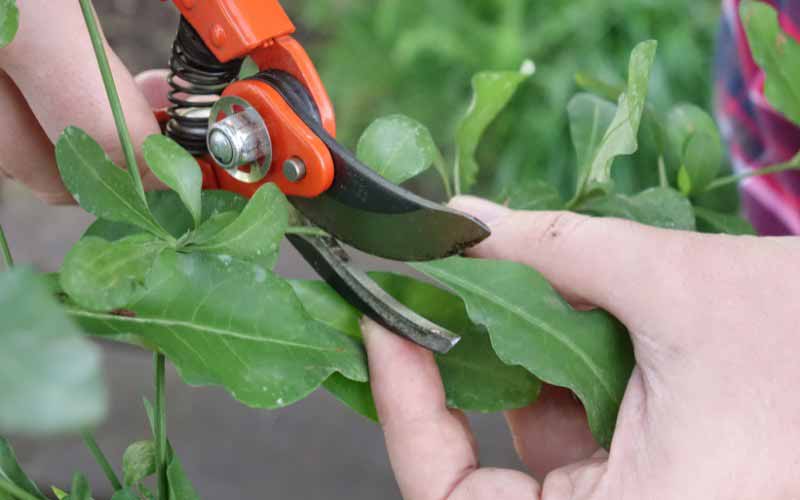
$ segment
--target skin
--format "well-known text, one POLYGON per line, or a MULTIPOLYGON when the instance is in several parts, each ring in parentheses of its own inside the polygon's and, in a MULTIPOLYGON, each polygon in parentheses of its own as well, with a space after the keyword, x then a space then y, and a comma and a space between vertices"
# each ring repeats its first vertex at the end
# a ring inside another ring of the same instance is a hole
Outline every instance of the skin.
MULTIPOLYGON (((795 394, 800 381, 797 299, 800 295, 800 239, 715 236, 661 230, 613 219, 593 219, 569 213, 518 212, 474 198, 460 197, 451 204, 491 224, 493 237, 470 251, 472 257, 517 261, 539 270, 576 308, 604 307, 624 323, 632 335, 637 363, 624 398, 610 452, 600 451, 591 436, 582 407, 568 391, 547 386, 536 404, 506 414, 517 451, 530 473, 479 467, 477 446, 464 414, 447 409, 441 380, 431 354, 367 320, 363 323, 373 390, 397 482, 406 500, 518 499, 575 500, 743 499, 780 500, 800 498, 800 399, 795 394)), ((22 28, 17 39, 0 54, 0 170, 28 186, 36 195, 53 204, 73 201, 58 178, 52 145, 66 125, 77 125, 96 138, 118 164, 124 164, 112 118, 77 1, 27 0, 19 3, 22 28)), ((107 48, 135 146, 159 130, 150 109, 165 104, 166 87, 164 71, 147 72, 134 78, 107 48)), ((150 173, 143 172, 146 187, 158 187, 150 173)))
POLYGON ((569 213, 516 212, 477 198, 461 197, 451 204, 490 223, 493 236, 469 252, 474 257, 515 261, 538 269, 576 308, 602 307, 626 324, 633 340, 637 364, 627 387, 610 452, 596 449, 580 406, 560 390, 547 389, 538 403, 506 414, 519 455, 532 474, 480 467, 473 437, 462 414, 446 409, 443 386, 431 354, 367 320, 364 325, 373 389, 391 460, 403 496, 408 500, 477 499, 631 499, 800 499, 800 399, 794 393, 800 378, 797 302, 800 290, 800 238, 763 238, 705 235, 656 229, 621 220, 590 218, 569 213))
MULTIPOLYGON (((84 20, 77 1, 25 0, 17 3, 20 10, 20 30, 14 41, 0 52, 0 109, 4 110, 0 117, 0 173, 22 182, 38 197, 52 204, 74 203, 59 177, 54 156, 53 144, 68 125, 78 126, 94 137, 118 165, 126 165, 84 20)), ((106 43, 106 49, 125 112, 134 145, 140 147, 146 137, 161 132, 151 110, 165 103, 167 88, 165 71, 146 72, 134 78, 106 43)), ((160 186, 139 154, 138 162, 146 189, 160 186)))

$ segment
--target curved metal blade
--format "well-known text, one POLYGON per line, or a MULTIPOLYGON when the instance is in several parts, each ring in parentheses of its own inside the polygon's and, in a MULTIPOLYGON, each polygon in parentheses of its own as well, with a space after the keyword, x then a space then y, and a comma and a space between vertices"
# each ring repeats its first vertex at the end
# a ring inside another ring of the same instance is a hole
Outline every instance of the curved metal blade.
POLYGON ((489 228, 476 218, 425 199, 386 180, 359 161, 354 154, 340 144, 326 132, 319 121, 315 105, 302 84, 288 74, 280 71, 268 71, 253 77, 274 87, 298 115, 326 145, 332 154, 335 168, 335 178, 332 186, 324 195, 311 199, 293 197, 289 199, 309 220, 340 240, 362 251, 384 258, 403 261, 421 261, 438 259, 459 253, 490 236, 489 228))
POLYGON ((289 235, 288 239, 293 245, 324 279, 349 303, 388 329, 428 349, 444 355, 457 344, 461 337, 429 321, 396 300, 372 280, 367 274, 351 265, 346 252, 331 238, 289 235))

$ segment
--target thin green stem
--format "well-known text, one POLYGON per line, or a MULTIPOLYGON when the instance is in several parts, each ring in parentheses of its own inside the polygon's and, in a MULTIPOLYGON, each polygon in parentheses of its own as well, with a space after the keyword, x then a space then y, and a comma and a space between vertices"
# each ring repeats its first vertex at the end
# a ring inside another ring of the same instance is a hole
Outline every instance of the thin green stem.
POLYGON ((735 184, 747 178, 766 175, 793 170, 800 170, 800 164, 795 161, 791 162, 753 170, 733 175, 718 178, 712 182, 706 187, 705 192, 707 192, 727 186, 731 184, 735 184))
POLYGON ((99 446, 93 434, 89 431, 82 431, 82 436, 85 444, 90 451, 108 479, 114 491, 118 491, 122 489, 122 485, 111 464, 99 446))
POLYGON ((441 152, 437 146, 433 164, 435 168, 439 174, 442 180, 446 195, 448 200, 453 198, 453 191, 447 169, 446 163, 443 156, 441 152))
POLYGON ((286 229, 285 234, 314 236, 325 237, 331 236, 327 232, 319 228, 310 226, 291 226, 286 229))
POLYGON ((41 500, 33 495, 22 489, 16 485, 9 481, 4 479, 0 479, 0 490, 10 495, 14 498, 20 500, 41 500))
POLYGON ((167 456, 166 421, 165 390, 165 355, 158 353, 154 354, 156 399, 155 397, 155 428, 154 430, 156 446, 156 463, 157 483, 158 487, 157 496, 158 500, 167 500, 168 496, 167 475, 166 476, 167 456))
POLYGON ((665 188, 669 187, 669 183, 666 170, 666 167, 663 155, 658 156, 658 165, 659 181, 660 187, 665 188))
POLYGON ((13 258, 9 248, 7 240, 5 234, 1 225, 0 226, 0 251, 2 254, 4 265, 6 269, 11 269, 14 265, 13 258))
POLYGON ((118 93, 105 49, 102 35, 90 0, 79 0, 87 28, 89 33, 112 112, 127 165, 127 169, 137 192, 147 207, 147 202, 136 158, 135 149, 133 145, 118 93))

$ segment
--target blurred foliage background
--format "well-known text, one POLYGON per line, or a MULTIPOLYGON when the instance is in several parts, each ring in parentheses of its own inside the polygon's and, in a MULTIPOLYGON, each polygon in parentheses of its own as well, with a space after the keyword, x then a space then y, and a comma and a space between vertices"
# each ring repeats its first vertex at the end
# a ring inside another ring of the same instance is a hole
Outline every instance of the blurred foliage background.
MULTIPOLYGON (((566 103, 578 90, 573 77, 580 71, 610 82, 624 82, 628 55, 636 43, 650 38, 659 40, 657 63, 651 85, 651 102, 659 112, 678 102, 691 102, 709 110, 714 39, 720 15, 720 0, 441 0, 309 0, 286 5, 302 27, 314 35, 304 41, 315 59, 336 107, 341 141, 352 147, 366 126, 378 116, 403 112, 429 126, 446 155, 450 152, 455 123, 469 104, 471 75, 482 70, 516 70, 527 57, 535 62, 538 72, 519 92, 509 109, 496 121, 478 156, 483 169, 479 193, 499 198, 504 186, 536 177, 557 184, 567 198, 574 184, 574 159, 566 116, 566 103)), ((656 182, 656 159, 645 141, 639 154, 630 160, 633 168, 618 168, 617 183, 622 191, 638 190, 656 182)))

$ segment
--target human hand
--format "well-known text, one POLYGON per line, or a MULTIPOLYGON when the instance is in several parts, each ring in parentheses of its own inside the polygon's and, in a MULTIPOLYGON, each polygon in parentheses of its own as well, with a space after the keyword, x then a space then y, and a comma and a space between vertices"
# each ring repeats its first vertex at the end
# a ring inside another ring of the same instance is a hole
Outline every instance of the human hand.
MULTIPOLYGON (((16 39, 7 47, 0 50, 0 127, 0 172, 12 177, 23 183, 39 197, 50 203, 73 203, 72 197, 61 182, 55 160, 53 144, 67 125, 75 125, 88 132, 119 166, 125 164, 113 119, 83 17, 77 1, 26 0, 19 2, 20 29, 16 39)), ((134 79, 111 49, 106 47, 134 145, 139 147, 146 136, 161 132, 151 110, 166 105, 166 75, 164 71, 145 72, 134 79)), ((145 188, 160 185, 139 160, 145 188)))
POLYGON ((537 268, 574 307, 602 307, 620 319, 630 331, 637 363, 627 387, 610 452, 596 450, 580 408, 572 397, 550 387, 534 405, 506 414, 520 458, 543 483, 517 471, 479 468, 476 445, 464 414, 446 408, 443 387, 432 354, 366 320, 364 326, 373 390, 394 472, 406 500, 449 499, 637 500, 648 499, 800 499, 800 398, 794 394, 800 383, 800 332, 796 302, 800 296, 800 238, 761 238, 706 235, 657 229, 621 220, 590 218, 568 213, 518 212, 478 199, 461 197, 451 205, 491 224, 493 236, 469 252, 472 257, 517 261, 537 268))

